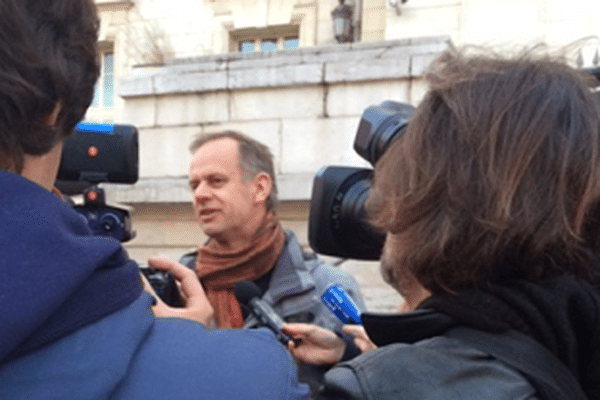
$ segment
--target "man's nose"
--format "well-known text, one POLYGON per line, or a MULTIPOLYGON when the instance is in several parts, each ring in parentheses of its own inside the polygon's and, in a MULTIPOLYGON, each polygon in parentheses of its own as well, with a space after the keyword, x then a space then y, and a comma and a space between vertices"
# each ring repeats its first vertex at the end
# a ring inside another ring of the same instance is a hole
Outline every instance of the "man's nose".
POLYGON ((209 186, 206 182, 202 181, 198 185, 194 190, 194 197, 199 200, 206 199, 211 197, 211 191, 209 186))

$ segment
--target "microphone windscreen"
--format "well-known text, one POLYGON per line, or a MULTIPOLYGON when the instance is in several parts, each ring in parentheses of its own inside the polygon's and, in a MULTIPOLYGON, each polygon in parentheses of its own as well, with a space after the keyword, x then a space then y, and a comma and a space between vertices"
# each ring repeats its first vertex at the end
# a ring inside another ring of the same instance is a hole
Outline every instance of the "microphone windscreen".
POLYGON ((248 281, 242 281, 235 284, 234 289, 234 295, 239 303, 245 305, 249 303, 253 298, 261 298, 262 292, 258 286, 252 282, 248 281))

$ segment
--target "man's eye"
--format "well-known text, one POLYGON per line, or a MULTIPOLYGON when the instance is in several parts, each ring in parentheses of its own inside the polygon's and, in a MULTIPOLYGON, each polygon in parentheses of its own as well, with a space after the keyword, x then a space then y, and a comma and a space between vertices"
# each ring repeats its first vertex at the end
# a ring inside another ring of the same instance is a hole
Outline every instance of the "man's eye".
POLYGON ((220 186, 224 184, 225 183, 225 179, 221 178, 212 178, 211 181, 210 181, 213 186, 220 186))

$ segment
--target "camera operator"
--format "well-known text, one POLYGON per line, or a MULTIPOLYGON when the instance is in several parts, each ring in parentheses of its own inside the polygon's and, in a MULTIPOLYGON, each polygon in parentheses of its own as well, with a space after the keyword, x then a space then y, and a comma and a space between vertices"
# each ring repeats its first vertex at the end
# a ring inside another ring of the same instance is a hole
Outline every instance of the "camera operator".
MULTIPOLYGON (((598 293, 600 178, 600 125, 592 78, 545 54, 538 48, 512 58, 481 51, 447 51, 433 63, 426 77, 431 87, 404 132, 395 139, 375 166, 374 178, 366 207, 373 225, 387 233, 381 262, 383 277, 405 297, 409 312, 392 316, 361 315, 369 339, 380 347, 329 369, 319 398, 352 399, 364 398, 389 399, 443 398, 448 399, 600 399, 600 297, 598 293)), ((303 339, 299 347, 289 346, 294 355, 309 363, 334 364, 342 355, 342 344, 328 331, 312 326, 288 324, 283 329, 293 337, 303 339)))
POLYGON ((52 194, 64 139, 81 119, 90 103, 99 70, 97 62, 97 33, 99 25, 94 2, 90 0, 0 0, 0 157, 1 205, 0 294, 3 309, 0 324, 0 399, 166 399, 238 399, 242 398, 293 399, 308 398, 308 388, 297 383, 295 364, 290 356, 269 331, 209 331, 201 323, 212 319, 212 309, 193 272, 171 260, 160 258, 148 260, 151 266, 171 273, 180 284, 186 305, 180 309, 171 308, 144 291, 137 264, 129 259, 118 241, 112 238, 92 235, 87 222, 68 205, 52 194))

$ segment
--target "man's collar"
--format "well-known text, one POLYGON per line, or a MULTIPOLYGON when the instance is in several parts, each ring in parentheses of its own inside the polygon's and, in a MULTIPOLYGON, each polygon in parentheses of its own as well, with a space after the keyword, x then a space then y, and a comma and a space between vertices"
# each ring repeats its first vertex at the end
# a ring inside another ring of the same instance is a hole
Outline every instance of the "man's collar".
POLYGON ((310 272, 306 268, 302 250, 297 242, 293 233, 288 230, 284 230, 286 238, 280 254, 273 270, 269 288, 263 299, 272 304, 276 304, 281 298, 305 292, 315 287, 315 282, 310 272))
POLYGON ((427 309, 420 309, 412 312, 400 314, 389 314, 367 313, 361 314, 361 321, 367 332, 370 339, 378 346, 382 346, 394 343, 413 343, 420 340, 441 335, 457 323, 450 317, 433 310, 427 309))

